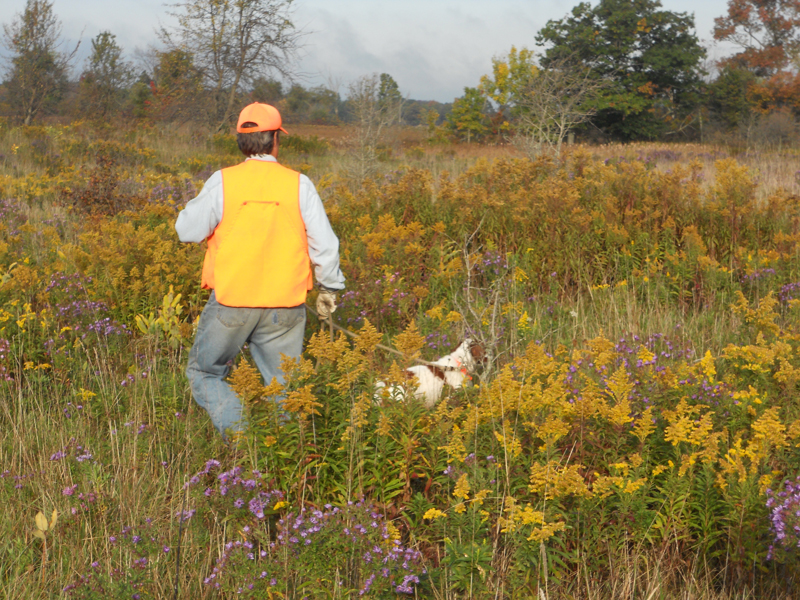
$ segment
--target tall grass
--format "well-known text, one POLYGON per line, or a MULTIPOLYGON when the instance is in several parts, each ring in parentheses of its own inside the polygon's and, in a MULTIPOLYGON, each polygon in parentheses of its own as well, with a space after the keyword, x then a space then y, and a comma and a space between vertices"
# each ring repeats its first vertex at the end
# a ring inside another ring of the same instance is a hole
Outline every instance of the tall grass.
POLYGON ((0 132, 0 387, 0 499, 8 516, 0 521, 0 591, 8 598, 391 597, 401 594, 440 598, 792 598, 798 568, 794 533, 781 540, 766 504, 771 494, 788 494, 798 466, 797 384, 800 379, 797 185, 791 153, 730 158, 731 150, 687 145, 574 147, 560 160, 519 158, 510 147, 432 146, 406 132, 382 154, 380 176, 364 182, 346 178, 347 133, 315 130, 285 146, 281 158, 317 181, 341 244, 347 287, 335 317, 357 337, 331 339, 310 319, 305 359, 284 367, 291 374, 285 390, 264 385, 244 354, 230 379, 247 404, 251 427, 236 445, 225 445, 192 400, 183 372, 196 318, 207 296, 198 288, 202 248, 179 245, 171 228, 178 210, 214 169, 237 162, 232 136, 207 137, 181 129, 114 131, 76 123, 64 127, 16 128, 0 132), (484 343, 490 357, 470 388, 452 391, 436 408, 373 400, 375 381, 400 382, 404 365, 448 353, 467 335, 484 343), (392 343, 405 357, 385 356, 376 343, 392 343), (277 414, 274 398, 284 394, 287 415, 277 414))

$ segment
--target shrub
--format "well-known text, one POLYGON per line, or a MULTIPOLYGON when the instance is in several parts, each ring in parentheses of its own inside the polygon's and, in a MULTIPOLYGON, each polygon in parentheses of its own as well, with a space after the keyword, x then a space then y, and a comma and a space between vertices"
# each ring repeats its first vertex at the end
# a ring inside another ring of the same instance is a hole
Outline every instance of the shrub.
POLYGON ((78 242, 70 248, 70 253, 81 272, 91 277, 91 296, 106 303, 110 310, 124 322, 131 323, 135 314, 147 312, 151 307, 159 305, 171 286, 189 302, 189 310, 191 318, 199 312, 203 297, 198 285, 203 251, 199 245, 179 243, 171 220, 166 220, 167 215, 175 215, 171 210, 165 211, 155 208, 146 208, 138 213, 133 213, 113 219, 101 219, 79 236, 78 242))
POLYGON ((127 190, 120 179, 116 159, 101 154, 97 159, 96 164, 90 172, 86 185, 77 189, 66 188, 62 192, 63 201, 72 208, 83 213, 111 216, 123 211, 133 209, 142 203, 141 194, 129 189, 127 190))
POLYGON ((318 138, 316 135, 305 137, 298 135, 282 135, 280 139, 280 149, 285 152, 304 155, 321 156, 327 153, 330 147, 329 143, 323 139, 318 138))

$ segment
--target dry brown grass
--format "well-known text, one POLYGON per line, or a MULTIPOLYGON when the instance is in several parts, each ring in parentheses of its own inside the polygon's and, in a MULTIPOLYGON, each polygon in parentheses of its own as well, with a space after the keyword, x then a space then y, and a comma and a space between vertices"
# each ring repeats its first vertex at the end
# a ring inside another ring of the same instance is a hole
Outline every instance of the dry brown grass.
POLYGON ((740 149, 726 145, 687 143, 642 142, 626 144, 580 145, 567 149, 567 154, 579 149, 589 152, 593 158, 604 160, 651 160, 658 169, 665 171, 672 169, 677 165, 695 161, 702 165, 701 172, 706 182, 714 181, 716 173, 715 162, 721 158, 733 157, 740 163, 749 166, 756 179, 758 197, 764 199, 775 193, 784 192, 794 196, 800 194, 800 150, 787 148, 779 149, 765 148, 759 151, 744 152, 740 149))
MULTIPOLYGON (((646 142, 591 145, 579 144, 565 147, 563 156, 568 157, 576 151, 588 152, 592 157, 601 160, 649 160, 658 169, 667 171, 679 164, 695 161, 701 165, 701 173, 706 182, 713 181, 716 173, 715 162, 721 158, 732 157, 750 167, 756 179, 759 198, 764 199, 777 192, 800 195, 800 150, 788 148, 765 148, 756 151, 716 144, 646 142)), ((427 132, 422 127, 402 127, 391 130, 386 138, 386 145, 391 151, 392 161, 431 169, 435 175, 445 171, 453 175, 458 174, 469 165, 480 159, 491 161, 502 158, 519 158, 524 155, 512 144, 500 142, 484 144, 451 143, 439 144, 429 142, 427 132)), ((316 136, 329 142, 339 152, 346 152, 353 144, 352 132, 347 125, 333 126, 329 125, 293 124, 289 130, 291 135, 316 136)))

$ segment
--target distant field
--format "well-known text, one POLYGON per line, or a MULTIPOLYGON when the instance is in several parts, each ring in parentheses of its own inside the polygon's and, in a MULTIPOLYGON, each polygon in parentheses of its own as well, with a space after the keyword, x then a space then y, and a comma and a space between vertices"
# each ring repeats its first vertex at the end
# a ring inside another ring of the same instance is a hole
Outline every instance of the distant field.
MULTIPOLYGON (((800 191, 800 150, 791 147, 779 149, 749 148, 690 143, 678 143, 674 144, 638 142, 629 144, 579 145, 566 148, 567 154, 574 151, 587 152, 597 160, 617 160, 621 159, 649 161, 659 170, 667 170, 676 164, 698 161, 707 180, 713 181, 715 161, 722 157, 733 156, 741 163, 750 166, 758 183, 758 192, 762 197, 781 189, 796 196, 800 191)), ((421 150, 426 157, 442 155, 470 160, 481 158, 489 160, 505 157, 522 157, 522 153, 510 143, 480 144, 452 143, 431 146, 426 143, 426 129, 402 127, 395 130, 388 136, 396 158, 409 160, 409 149, 421 150)), ((315 136, 331 143, 335 148, 345 149, 353 144, 352 129, 345 126, 334 126, 303 124, 286 125, 290 134, 305 137, 315 136)))

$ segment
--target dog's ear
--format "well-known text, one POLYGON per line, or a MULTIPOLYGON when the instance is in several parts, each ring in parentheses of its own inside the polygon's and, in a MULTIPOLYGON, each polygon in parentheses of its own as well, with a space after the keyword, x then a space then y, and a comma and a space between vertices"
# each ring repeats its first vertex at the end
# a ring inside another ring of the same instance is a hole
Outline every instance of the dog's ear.
POLYGON ((486 358, 485 351, 483 345, 478 342, 474 341, 470 344, 469 350, 472 357, 476 362, 481 364, 485 362, 486 358))

